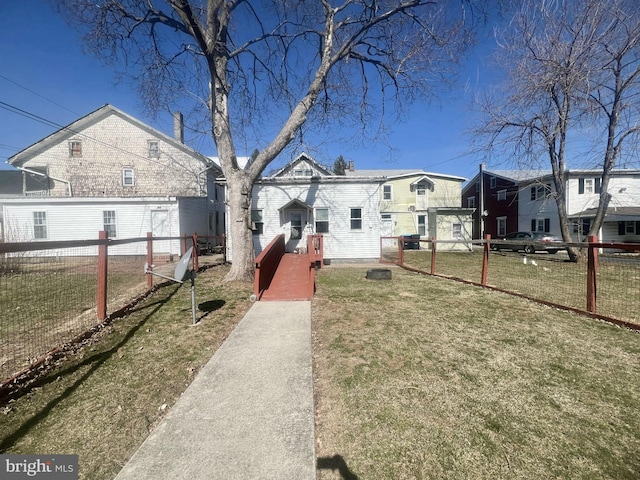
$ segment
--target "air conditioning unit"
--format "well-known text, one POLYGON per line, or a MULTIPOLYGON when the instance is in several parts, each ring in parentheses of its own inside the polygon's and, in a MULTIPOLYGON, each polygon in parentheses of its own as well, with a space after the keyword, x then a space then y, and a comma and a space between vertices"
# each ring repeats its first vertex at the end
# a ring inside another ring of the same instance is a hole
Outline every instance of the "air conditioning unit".
POLYGON ((415 212, 415 205, 409 205, 408 207, 408 211, 413 212, 415 212))

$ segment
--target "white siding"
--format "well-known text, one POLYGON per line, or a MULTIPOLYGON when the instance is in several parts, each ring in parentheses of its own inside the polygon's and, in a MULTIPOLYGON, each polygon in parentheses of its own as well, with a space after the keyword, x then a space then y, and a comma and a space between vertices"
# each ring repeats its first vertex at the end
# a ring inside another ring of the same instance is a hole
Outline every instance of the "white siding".
MULTIPOLYGON (((177 200, 160 200, 142 199, 126 201, 90 201, 86 199, 64 199, 60 201, 50 198, 45 201, 19 200, 5 202, 3 206, 6 242, 34 241, 33 212, 38 211, 46 212, 47 222, 47 241, 82 240, 90 240, 97 239, 100 231, 104 229, 103 212, 108 210, 116 212, 116 239, 124 239, 145 237, 151 229, 151 211, 166 211, 169 219, 168 229, 171 237, 180 235, 178 204, 177 200)), ((118 255, 141 255, 146 253, 146 243, 136 243, 112 246, 109 252, 118 255)), ((163 249, 173 254, 180 254, 180 240, 172 240, 163 245, 163 249)), ((88 247, 80 251, 75 251, 69 255, 96 255, 97 247, 88 247)))
POLYGON ((207 198, 181 198, 179 201, 179 210, 180 230, 183 234, 190 235, 196 233, 201 236, 208 235, 208 223, 207 202, 207 198))
MULTIPOLYGON (((372 183, 337 184, 333 183, 316 183, 309 185, 289 185, 285 188, 279 185, 275 186, 268 185, 254 187, 254 204, 252 209, 263 209, 264 229, 263 235, 255 235, 256 252, 260 252, 277 234, 284 233, 287 242, 291 233, 282 213, 279 209, 292 200, 296 199, 314 208, 329 208, 329 233, 324 233, 324 257, 332 259, 364 259, 379 258, 381 229, 378 202, 380 185, 372 183), (350 208, 362 208, 362 230, 350 230, 350 208)), ((311 210, 307 220, 311 226, 311 231, 315 233, 315 220, 311 210)))

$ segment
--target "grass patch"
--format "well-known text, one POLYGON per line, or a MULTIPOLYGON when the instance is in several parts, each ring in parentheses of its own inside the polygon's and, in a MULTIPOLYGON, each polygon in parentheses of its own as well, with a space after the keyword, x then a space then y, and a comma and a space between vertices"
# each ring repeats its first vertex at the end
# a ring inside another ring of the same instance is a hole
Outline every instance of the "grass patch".
POLYGON ((493 479, 497 478, 632 479, 640 477, 640 419, 637 414, 640 408, 640 338, 637 333, 506 295, 394 268, 392 281, 365 281, 366 268, 328 268, 320 271, 313 311, 317 410, 317 453, 319 460, 318 480, 339 478, 386 479, 493 479))
POLYGON ((96 341, 85 346, 61 363, 59 367, 41 379, 29 394, 3 405, 0 417, 0 452, 6 453, 79 454, 80 479, 112 479, 162 417, 166 413, 250 307, 249 296, 253 285, 223 283, 222 279, 229 267, 215 267, 198 274, 196 300, 202 307, 197 314, 200 319, 198 326, 191 326, 191 300, 189 284, 165 286, 137 306, 132 314, 113 323, 96 341))

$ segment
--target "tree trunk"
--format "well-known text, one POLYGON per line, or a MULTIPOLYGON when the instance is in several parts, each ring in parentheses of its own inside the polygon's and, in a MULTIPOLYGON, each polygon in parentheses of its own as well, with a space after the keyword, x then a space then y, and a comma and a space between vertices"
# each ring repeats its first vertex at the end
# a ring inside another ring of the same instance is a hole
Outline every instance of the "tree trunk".
POLYGON ((226 175, 227 183, 229 214, 227 220, 231 237, 232 255, 231 269, 225 278, 226 281, 253 281, 255 268, 253 243, 251 223, 252 181, 243 169, 236 169, 226 175))

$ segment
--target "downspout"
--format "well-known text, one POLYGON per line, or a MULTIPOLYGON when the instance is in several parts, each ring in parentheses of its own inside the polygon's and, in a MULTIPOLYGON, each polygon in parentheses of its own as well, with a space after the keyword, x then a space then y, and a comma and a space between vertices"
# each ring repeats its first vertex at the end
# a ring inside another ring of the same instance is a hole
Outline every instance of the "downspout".
POLYGON ((31 170, 21 167, 14 167, 21 171, 32 174, 41 176, 46 178, 50 178, 55 181, 58 181, 67 184, 69 197, 73 197, 71 183, 70 181, 61 179, 45 174, 44 173, 31 170))

